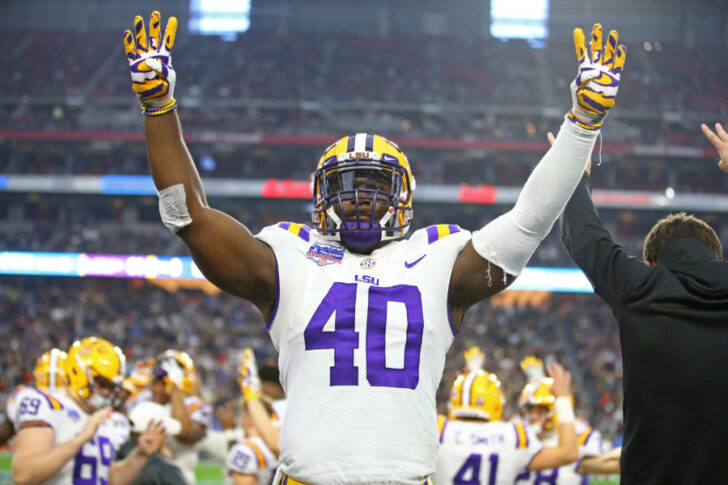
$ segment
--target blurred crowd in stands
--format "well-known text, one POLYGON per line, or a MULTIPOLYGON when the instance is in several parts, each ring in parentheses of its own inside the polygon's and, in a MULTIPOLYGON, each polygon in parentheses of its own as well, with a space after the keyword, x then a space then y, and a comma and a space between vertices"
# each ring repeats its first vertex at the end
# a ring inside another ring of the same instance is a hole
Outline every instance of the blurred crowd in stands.
MULTIPOLYGON (((37 194, 13 195, 0 196, 0 251, 35 251, 128 254, 189 255, 182 242, 160 223, 156 196, 131 197, 42 195, 37 194)), ((291 200, 211 198, 211 204, 242 222, 255 234, 265 226, 281 221, 291 221, 310 225, 310 202, 291 200)), ((419 203, 415 205, 415 217, 412 231, 434 224, 453 223, 470 230, 476 230, 510 208, 509 206, 419 203)), ((644 239, 654 222, 665 215, 664 211, 602 209, 600 213, 606 226, 631 255, 641 258, 644 239)), ((557 226, 542 243, 530 261, 530 266, 575 266, 562 245, 557 226)), ((728 214, 701 212, 700 216, 711 224, 723 241, 728 240, 728 214)))
MULTIPOLYGON (((10 142, 0 142, 0 174, 81 175, 106 175, 111 174, 130 175, 149 174, 145 149, 143 142, 102 141, 49 141, 18 140, 10 142)), ((411 162, 418 184, 428 184, 522 186, 533 167, 547 149, 545 131, 559 129, 555 127, 544 127, 543 139, 523 151, 488 150, 475 148, 435 149, 402 146, 411 162)), ((728 179, 714 176, 711 159, 688 157, 661 157, 653 155, 633 155, 610 153, 610 145, 602 145, 602 154, 594 153, 595 162, 602 160, 593 178, 594 187, 615 190, 644 190, 661 192, 670 186, 680 193, 725 193, 728 188, 728 179)), ((256 144, 232 146, 226 143, 189 143, 190 149, 203 178, 264 179, 274 178, 304 181, 308 180, 321 154, 331 139, 325 137, 321 142, 299 146, 285 146, 256 144)))
MULTIPOLYGON (((5 277, 0 282, 0 313, 3 323, 0 329, 3 351, 0 355, 0 406, 17 384, 31 382, 35 358, 50 347, 66 348, 81 335, 102 336, 122 347, 131 364, 172 347, 190 352, 201 376, 203 397, 212 403, 238 397, 239 389, 236 382, 239 350, 247 345, 254 348, 260 362, 276 365, 277 355, 264 328, 262 317, 253 305, 223 293, 212 296, 196 290, 180 290, 172 293, 143 280, 5 277)), ((498 374, 503 383, 507 402, 506 417, 517 413, 518 396, 526 381, 519 367, 520 360, 528 354, 564 363, 574 374, 578 414, 587 419, 609 438, 618 438, 621 426, 621 362, 616 325, 607 307, 598 302, 593 295, 544 295, 513 292, 493 301, 476 306, 468 312, 460 333, 449 353, 445 371, 437 396, 439 411, 445 412, 452 381, 464 366, 463 351, 472 345, 478 345, 486 351, 485 368, 498 374), (506 300, 516 293, 522 306, 506 300)))
MULTIPOLYGON (((575 73, 572 44, 554 41, 542 49, 533 48, 524 41, 443 37, 364 38, 355 36, 311 34, 289 36, 249 33, 230 43, 211 36, 179 35, 173 51, 178 80, 177 92, 187 131, 215 130, 242 133, 337 134, 343 131, 381 131, 392 137, 430 137, 464 139, 520 140, 540 137, 544 130, 532 130, 522 117, 538 126, 544 115, 554 123, 570 104, 568 85, 575 73)), ((119 37, 110 32, 79 33, 68 32, 25 34, 19 43, 11 31, 4 34, 9 46, 0 51, 0 63, 9 67, 0 71, 4 97, 0 129, 29 130, 138 130, 142 123, 129 86, 129 76, 119 37)), ((664 143, 681 144, 697 138, 694 123, 681 122, 685 114, 719 116, 728 113, 728 91, 723 80, 728 70, 728 62, 708 50, 657 44, 648 51, 641 45, 628 44, 628 65, 620 88, 619 111, 609 123, 608 142, 664 143)))
MULTIPOLYGON (((535 114, 542 105, 561 106, 569 102, 568 86, 574 75, 576 63, 571 42, 550 41, 543 49, 530 47, 524 40, 468 39, 453 37, 398 37, 378 38, 331 34, 305 34, 285 36, 249 32, 230 43, 213 36, 178 35, 173 51, 174 66, 178 74, 177 96, 197 100, 204 106, 210 100, 303 100, 324 103, 328 102, 395 103, 532 107, 535 114)), ((130 95, 127 70, 120 37, 112 32, 80 32, 23 33, 4 32, 0 61, 16 66, 0 73, 5 96, 78 96, 82 105, 95 100, 130 95)), ((628 110, 716 112, 725 109, 728 89, 722 79, 728 69, 728 61, 706 49, 688 49, 682 46, 656 44, 647 49, 642 45, 627 42, 629 64, 620 91, 620 103, 628 110)), ((218 109, 204 109, 217 119, 218 109)))

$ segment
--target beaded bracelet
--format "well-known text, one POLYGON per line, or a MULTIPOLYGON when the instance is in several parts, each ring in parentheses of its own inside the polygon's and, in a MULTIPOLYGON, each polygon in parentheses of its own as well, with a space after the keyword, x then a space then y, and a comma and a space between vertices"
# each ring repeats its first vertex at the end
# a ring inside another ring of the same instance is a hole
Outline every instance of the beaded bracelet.
POLYGON ((575 115, 573 112, 569 111, 570 112, 566 115, 566 119, 570 121, 577 126, 587 130, 594 131, 599 130, 603 123, 602 121, 594 122, 590 122, 583 120, 575 115))
POLYGON ((172 98, 170 101, 161 106, 153 107, 149 107, 141 106, 142 111, 145 116, 157 116, 171 112, 177 109, 176 99, 172 98))

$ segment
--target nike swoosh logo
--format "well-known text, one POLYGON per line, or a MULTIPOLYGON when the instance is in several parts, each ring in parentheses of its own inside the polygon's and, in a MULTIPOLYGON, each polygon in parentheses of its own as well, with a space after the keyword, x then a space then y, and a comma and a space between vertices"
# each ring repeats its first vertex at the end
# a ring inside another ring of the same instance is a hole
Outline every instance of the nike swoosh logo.
POLYGON ((426 254, 425 254, 416 260, 410 263, 409 264, 406 260, 404 264, 406 268, 410 268, 414 266, 420 262, 424 257, 425 259, 426 254))

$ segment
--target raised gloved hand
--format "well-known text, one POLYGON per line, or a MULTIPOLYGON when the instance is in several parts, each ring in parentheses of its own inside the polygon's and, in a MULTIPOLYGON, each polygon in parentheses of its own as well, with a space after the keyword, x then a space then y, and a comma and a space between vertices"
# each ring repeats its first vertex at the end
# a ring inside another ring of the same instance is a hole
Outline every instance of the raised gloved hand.
POLYGON ((245 401, 249 401, 255 399, 260 398, 261 394, 261 382, 258 374, 258 370, 255 356, 251 348, 246 347, 241 354, 241 364, 239 368, 240 376, 238 380, 245 401))
POLYGON ((144 115, 159 115, 173 111, 176 107, 176 102, 173 95, 176 78, 176 74, 172 66, 171 57, 171 50, 176 36, 177 22, 176 17, 169 17, 162 42, 160 42, 160 11, 153 11, 150 18, 149 37, 147 35, 142 17, 137 15, 134 20, 134 36, 131 30, 124 30, 124 42, 125 50, 129 63, 133 91, 138 95, 144 115))
POLYGON ((171 391, 173 386, 181 390, 184 376, 184 370, 180 364, 175 358, 167 357, 162 359, 158 360, 155 375, 158 378, 164 379, 168 391, 171 391))
POLYGON ((567 114, 567 118, 576 125, 589 130, 596 130, 600 128, 609 111, 614 105, 626 56, 626 49, 624 45, 617 45, 618 39, 618 34, 616 30, 610 31, 604 51, 602 51, 602 25, 597 23, 593 25, 591 44, 591 52, 588 56, 583 30, 579 28, 574 29, 574 41, 578 63, 578 73, 570 87, 572 95, 573 106, 571 111, 567 114))

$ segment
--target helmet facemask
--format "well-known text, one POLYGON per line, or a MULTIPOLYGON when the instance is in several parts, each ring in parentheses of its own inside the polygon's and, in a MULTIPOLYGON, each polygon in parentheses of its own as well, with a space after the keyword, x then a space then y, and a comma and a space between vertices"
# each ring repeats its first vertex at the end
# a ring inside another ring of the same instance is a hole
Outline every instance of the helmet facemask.
POLYGON ((401 238, 407 230, 413 215, 411 200, 414 184, 407 171, 393 156, 371 152, 357 153, 349 152, 326 160, 314 174, 313 184, 314 202, 313 220, 324 237, 340 241, 349 248, 363 250, 375 248, 385 241, 401 238))
POLYGON ((93 377, 90 376, 91 372, 89 371, 89 388, 90 396, 84 401, 90 406, 97 410, 110 406, 117 410, 121 409, 128 394, 121 385, 110 380, 100 375, 93 377), (101 392, 102 389, 106 390, 106 393, 101 392))

